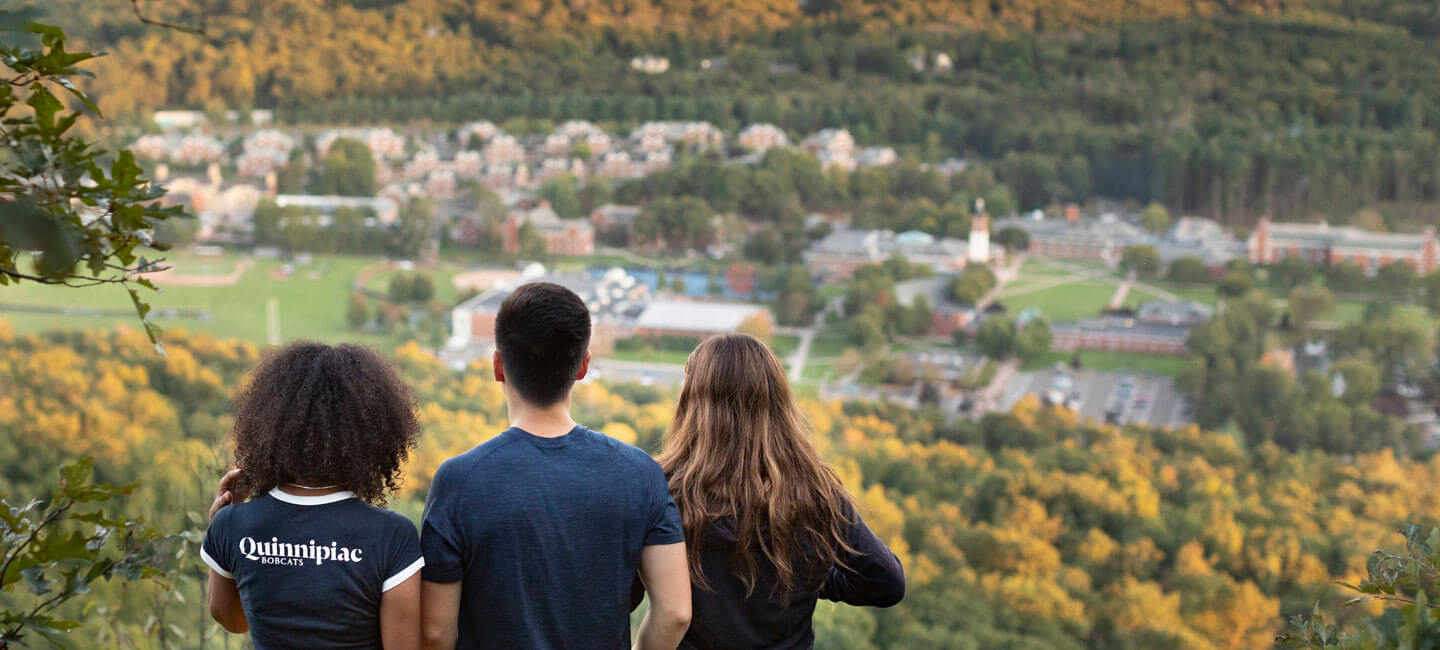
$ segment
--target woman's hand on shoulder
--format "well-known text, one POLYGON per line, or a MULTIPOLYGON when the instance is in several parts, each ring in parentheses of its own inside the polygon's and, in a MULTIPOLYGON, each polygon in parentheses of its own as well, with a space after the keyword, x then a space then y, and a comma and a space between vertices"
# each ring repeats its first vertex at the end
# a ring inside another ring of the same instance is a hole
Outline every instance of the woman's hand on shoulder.
POLYGON ((234 480, 238 477, 242 470, 237 468, 229 471, 220 479, 215 498, 210 508, 209 517, 211 519, 224 507, 232 503, 233 497, 230 487, 234 480))

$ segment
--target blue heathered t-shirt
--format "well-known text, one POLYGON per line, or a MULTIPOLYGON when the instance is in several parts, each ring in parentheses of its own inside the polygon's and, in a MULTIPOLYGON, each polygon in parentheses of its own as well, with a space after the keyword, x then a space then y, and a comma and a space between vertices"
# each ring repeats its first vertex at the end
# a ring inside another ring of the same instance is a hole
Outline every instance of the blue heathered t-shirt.
POLYGON ((379 650, 382 646, 379 618, 382 595, 414 575, 424 565, 415 524, 402 515, 371 506, 347 492, 315 497, 296 496, 273 489, 267 496, 221 509, 209 524, 200 557, 212 570, 236 582, 255 648, 347 648, 379 650))
POLYGON ((683 542, 681 519, 660 466, 643 451, 579 425, 564 436, 545 438, 514 428, 442 464, 431 483, 421 534, 425 560, 422 579, 442 584, 463 580, 458 648, 615 648, 630 648, 629 592, 644 546, 683 542))

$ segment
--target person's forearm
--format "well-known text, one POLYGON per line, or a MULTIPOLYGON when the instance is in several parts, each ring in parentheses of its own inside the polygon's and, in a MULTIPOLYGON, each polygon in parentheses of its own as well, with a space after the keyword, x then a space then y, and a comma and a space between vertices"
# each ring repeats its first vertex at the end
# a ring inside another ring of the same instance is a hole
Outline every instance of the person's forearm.
POLYGON ((213 619, 223 627, 226 631, 237 634, 242 634, 248 631, 248 621, 233 581, 215 576, 212 569, 212 574, 209 578, 207 587, 210 613, 213 619))
POLYGON ((422 632, 422 650, 455 650, 457 641, 458 630, 445 630, 424 629, 422 632))
POLYGON ((652 606, 642 620, 634 650, 674 650, 683 639, 689 625, 688 618, 675 615, 668 615, 660 613, 652 606))
POLYGON ((893 552, 858 518, 847 535, 847 542, 854 551, 841 558, 842 567, 834 567, 819 594, 821 598, 859 606, 889 607, 903 600, 906 586, 903 567, 893 552))

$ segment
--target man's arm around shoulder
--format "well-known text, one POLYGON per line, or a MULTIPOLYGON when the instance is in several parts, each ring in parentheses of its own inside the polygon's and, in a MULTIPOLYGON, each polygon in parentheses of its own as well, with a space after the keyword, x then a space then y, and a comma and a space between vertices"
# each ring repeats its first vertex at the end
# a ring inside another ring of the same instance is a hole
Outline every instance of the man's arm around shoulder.
POLYGON ((635 650, 674 650, 683 639, 691 621, 691 592, 685 543, 644 546, 640 561, 640 576, 650 597, 650 604, 639 629, 635 650))

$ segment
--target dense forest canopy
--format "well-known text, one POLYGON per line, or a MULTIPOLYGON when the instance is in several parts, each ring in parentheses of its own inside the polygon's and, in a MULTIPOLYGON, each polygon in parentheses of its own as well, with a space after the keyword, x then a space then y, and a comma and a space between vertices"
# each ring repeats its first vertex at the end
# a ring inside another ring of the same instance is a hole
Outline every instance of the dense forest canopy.
MULTIPOLYGON (((864 518, 904 560, 911 588, 903 606, 881 611, 824 605, 817 616, 818 647, 847 649, 908 648, 1263 648, 1288 616, 1343 597, 1333 579, 1353 580, 1364 573, 1364 552, 1394 545, 1396 525, 1440 518, 1440 460, 1399 460, 1389 451, 1342 456, 1311 451, 1292 453, 1265 442, 1249 449, 1233 436, 1194 429, 1163 430, 1078 423, 1072 413, 1024 401, 1010 414, 993 414, 978 422, 950 422, 941 414, 882 405, 828 403, 801 400, 821 450, 860 502, 864 518)), ((174 331, 167 333, 168 358, 157 356, 143 334, 125 331, 16 335, 0 324, 0 433, 0 494, 42 494, 62 460, 93 454, 101 481, 144 483, 125 506, 171 532, 198 528, 213 482, 229 457, 230 396, 259 358, 257 346, 174 331)), ((418 518, 429 480, 440 462, 498 433, 504 425, 504 397, 483 363, 456 373, 409 343, 391 354, 417 392, 425 430, 396 509, 418 518)), ((157 645, 157 634, 186 647, 218 645, 220 633, 198 605, 203 567, 193 556, 171 587, 97 585, 94 600, 107 608, 74 638, 81 647, 103 633, 106 646, 137 638, 137 646, 157 645)), ((581 383, 574 400, 577 419, 653 452, 674 410, 673 395, 648 386, 581 383)), ((1362 616, 1363 608, 1335 609, 1342 616, 1362 616)))
POLYGON ((1160 201, 1243 225, 1258 215, 1345 220, 1364 207, 1381 207, 1395 229, 1434 219, 1429 210, 1440 195, 1440 147, 1433 127, 1440 122, 1440 5, 1420 0, 1275 0, 1090 2, 1082 0, 923 2, 815 0, 808 2, 467 2, 434 0, 315 2, 297 0, 153 3, 154 17, 184 24, 204 23, 213 40, 140 25, 121 2, 53 0, 48 11, 86 46, 106 49, 93 90, 110 113, 138 118, 154 107, 277 107, 288 120, 305 122, 436 121, 585 118, 627 125, 650 119, 705 119, 730 129, 765 120, 801 134, 827 126, 848 126, 862 144, 893 144, 924 160, 956 155, 1003 162, 1022 209, 1104 196, 1160 201), (628 68, 632 55, 665 55, 673 65, 664 75, 645 75, 628 68), (1054 181, 1067 173, 1086 175, 1088 188, 1054 181), (935 69, 940 52, 954 60, 951 73, 935 69))

